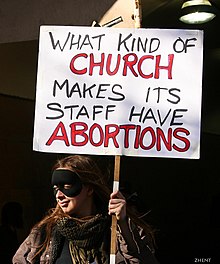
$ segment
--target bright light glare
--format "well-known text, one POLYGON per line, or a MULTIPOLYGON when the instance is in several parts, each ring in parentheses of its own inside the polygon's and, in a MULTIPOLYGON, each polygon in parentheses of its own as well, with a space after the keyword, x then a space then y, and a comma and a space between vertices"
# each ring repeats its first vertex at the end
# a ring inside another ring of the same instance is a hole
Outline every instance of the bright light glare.
POLYGON ((201 24, 207 22, 211 20, 215 17, 215 14, 203 12, 197 12, 189 14, 188 14, 181 17, 180 20, 185 23, 192 24, 201 24))

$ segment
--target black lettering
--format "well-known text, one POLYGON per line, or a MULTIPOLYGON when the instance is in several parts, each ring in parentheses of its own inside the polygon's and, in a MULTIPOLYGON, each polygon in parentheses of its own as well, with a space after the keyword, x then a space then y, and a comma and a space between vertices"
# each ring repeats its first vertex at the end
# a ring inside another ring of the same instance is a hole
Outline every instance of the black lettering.
POLYGON ((51 117, 53 116, 49 117, 47 115, 46 119, 52 119, 50 120, 62 118, 64 116, 64 112, 62 111, 61 106, 59 103, 50 103, 46 105, 48 106, 47 107, 48 109, 56 112, 56 111, 60 113, 60 115, 55 116, 51 117))
POLYGON ((71 33, 69 32, 65 41, 63 45, 61 45, 60 40, 57 40, 55 44, 55 42, 52 32, 49 32, 49 34, 51 41, 52 46, 54 50, 57 48, 57 45, 61 51, 63 51, 70 37, 71 33))

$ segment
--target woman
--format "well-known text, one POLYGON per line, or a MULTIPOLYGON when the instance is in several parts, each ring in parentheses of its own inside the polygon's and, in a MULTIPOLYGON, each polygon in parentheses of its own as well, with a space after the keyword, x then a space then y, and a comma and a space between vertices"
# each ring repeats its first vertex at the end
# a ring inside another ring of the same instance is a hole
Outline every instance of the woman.
POLYGON ((111 193, 106 179, 90 156, 78 155, 74 155, 58 160, 53 169, 52 180, 52 184, 57 203, 56 208, 51 210, 46 217, 36 224, 29 235, 19 248, 13 258, 13 264, 34 263, 57 264, 82 264, 86 263, 101 264, 105 264, 109 263, 109 252, 111 236, 110 232, 111 224, 111 219, 110 215, 115 214, 117 218, 117 241, 116 264, 133 263, 154 264, 158 263, 154 256, 153 245, 153 234, 150 228, 146 223, 142 222, 128 206, 124 197, 119 191, 111 193))

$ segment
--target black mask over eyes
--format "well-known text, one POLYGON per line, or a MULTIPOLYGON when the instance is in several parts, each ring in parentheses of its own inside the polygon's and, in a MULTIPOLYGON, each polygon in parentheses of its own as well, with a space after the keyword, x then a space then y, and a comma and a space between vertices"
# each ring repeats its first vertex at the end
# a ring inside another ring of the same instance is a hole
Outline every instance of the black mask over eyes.
POLYGON ((54 191, 55 196, 58 190, 59 190, 64 194, 69 197, 73 197, 78 195, 81 192, 82 188, 82 183, 79 177, 76 173, 66 169, 59 169, 57 170, 53 171, 51 183, 53 187, 55 185, 58 187, 54 191), (64 185, 70 185, 70 188, 64 188, 64 185))

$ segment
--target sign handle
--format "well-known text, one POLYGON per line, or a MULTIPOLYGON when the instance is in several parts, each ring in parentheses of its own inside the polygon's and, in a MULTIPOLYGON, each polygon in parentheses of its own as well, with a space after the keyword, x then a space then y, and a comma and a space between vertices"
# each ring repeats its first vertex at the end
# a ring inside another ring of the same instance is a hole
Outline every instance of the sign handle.
MULTIPOLYGON (((117 219, 115 215, 112 215, 111 235, 111 239, 110 256, 110 264, 115 264, 116 260, 116 239, 117 223, 117 219)), ((142 13, 141 4, 141 0, 133 0, 134 2, 134 14, 135 28, 141 28, 142 13)), ((116 155, 115 158, 114 176, 113 187, 113 191, 115 191, 119 190, 119 185, 120 165, 120 155, 116 155)))
MULTIPOLYGON (((117 219, 115 215, 112 215, 111 235, 111 239, 110 256, 110 264, 115 264, 116 254, 116 237, 117 223, 117 219)), ((114 175, 113 187, 113 191, 115 191, 119 190, 119 184, 120 166, 120 155, 116 155, 115 158, 114 175)))
POLYGON ((134 2, 134 14, 135 28, 141 28, 142 12, 141 4, 141 0, 133 0, 134 2))

